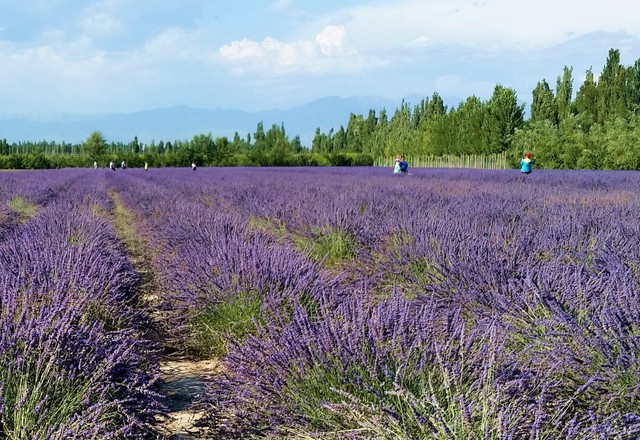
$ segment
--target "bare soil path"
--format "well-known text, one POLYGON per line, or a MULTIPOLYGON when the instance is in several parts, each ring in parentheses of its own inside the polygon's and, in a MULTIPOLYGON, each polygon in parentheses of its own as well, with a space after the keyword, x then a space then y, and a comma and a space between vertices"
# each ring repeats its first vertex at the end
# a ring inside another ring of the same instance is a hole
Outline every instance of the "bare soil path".
POLYGON ((158 360, 160 372, 159 390, 166 398, 164 403, 169 407, 166 417, 157 417, 155 429, 158 437, 171 440, 188 439, 212 439, 203 428, 197 426, 198 420, 203 416, 202 412, 192 407, 192 403, 204 390, 205 384, 213 379, 219 371, 219 363, 215 360, 196 361, 190 359, 172 348, 166 346, 167 335, 163 333, 163 313, 160 307, 163 285, 155 273, 153 263, 154 250, 138 231, 140 223, 133 212, 124 205, 117 192, 111 192, 110 195, 115 204, 114 223, 118 238, 124 243, 134 268, 141 278, 139 304, 148 312, 149 322, 144 325, 148 330, 148 337, 158 345, 158 360))

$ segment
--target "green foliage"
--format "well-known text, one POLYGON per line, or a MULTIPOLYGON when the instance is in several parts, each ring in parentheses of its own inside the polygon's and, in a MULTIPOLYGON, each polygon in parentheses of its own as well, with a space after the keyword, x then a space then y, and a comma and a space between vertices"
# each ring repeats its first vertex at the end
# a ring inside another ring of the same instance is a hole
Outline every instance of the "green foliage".
POLYGON ((548 120, 557 125, 558 118, 557 103, 548 83, 544 79, 541 83, 540 81, 533 92, 533 102, 531 106, 531 121, 537 121, 548 120))
POLYGON ((566 66, 563 69, 563 74, 557 78, 556 89, 556 93, 554 97, 555 105, 559 121, 561 121, 568 117, 570 113, 572 103, 573 83, 572 73, 573 69, 566 66))
POLYGON ((256 331, 254 319, 260 322, 260 310, 263 298, 257 291, 240 291, 237 295, 228 297, 210 305, 207 309, 191 319, 190 324, 192 335, 189 341, 188 350, 198 356, 205 358, 223 357, 227 351, 227 345, 230 340, 240 340, 256 331))
POLYGON ((91 158, 96 160, 102 156, 106 151, 107 147, 107 143, 103 136, 101 132, 97 131, 93 131, 85 142, 84 147, 84 152, 91 158))
MULTIPOLYGON (((547 365, 555 365, 546 371, 556 385, 556 390, 548 390, 563 396, 566 400, 565 411, 570 407, 578 412, 595 402, 602 414, 623 413, 638 411, 640 400, 636 393, 628 391, 640 386, 639 378, 624 361, 611 365, 611 353, 604 353, 600 350, 611 350, 615 353, 617 345, 627 343, 621 341, 621 335, 613 331, 599 335, 607 340, 604 344, 590 341, 598 325, 593 322, 595 314, 586 301, 583 305, 572 307, 565 303, 560 304, 564 313, 572 318, 582 328, 577 335, 574 326, 570 331, 568 325, 557 319, 552 319, 555 312, 543 303, 522 311, 519 315, 503 317, 513 330, 509 335, 508 350, 518 356, 522 363, 543 369, 547 365), (565 363, 557 363, 558 353, 570 353, 575 362, 565 363), (565 338, 568 331, 572 332, 573 338, 565 338)), ((625 337, 638 337, 633 333, 625 337)))
POLYGON ((331 267, 341 262, 351 260, 355 257, 355 253, 357 248, 357 242, 354 236, 342 230, 338 229, 328 231, 320 229, 316 229, 311 232, 311 237, 305 235, 295 234, 291 237, 296 248, 303 252, 315 261, 320 261, 324 260, 324 264, 331 267))
POLYGON ((628 102, 626 94, 627 74, 627 70, 620 63, 620 52, 616 49, 611 49, 597 85, 598 99, 598 122, 602 123, 608 120, 627 116, 628 102))
POLYGON ((37 211, 37 206, 27 201, 21 197, 15 194, 7 203, 9 207, 17 214, 20 221, 25 222, 35 215, 37 211))
POLYGON ((597 122, 598 108, 598 96, 597 85, 592 71, 590 68, 586 73, 585 79, 576 96, 575 105, 576 110, 582 117, 586 124, 584 128, 586 132, 592 123, 597 122))

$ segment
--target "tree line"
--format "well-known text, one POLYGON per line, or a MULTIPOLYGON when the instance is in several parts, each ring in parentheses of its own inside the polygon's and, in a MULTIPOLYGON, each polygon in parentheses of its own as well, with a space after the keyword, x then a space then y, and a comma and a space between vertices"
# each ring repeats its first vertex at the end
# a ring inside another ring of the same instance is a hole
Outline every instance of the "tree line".
POLYGON ((89 166, 95 161, 124 161, 130 166, 187 166, 193 162, 201 165, 240 166, 371 165, 381 159, 403 154, 408 158, 453 155, 478 155, 483 156, 506 153, 514 167, 526 150, 533 154, 539 167, 567 169, 640 169, 640 59, 627 68, 620 63, 620 50, 610 49, 602 73, 597 78, 590 67, 579 89, 574 93, 573 68, 565 66, 552 87, 546 79, 539 81, 533 90, 529 116, 525 119, 525 105, 519 102, 515 90, 499 84, 495 86, 492 96, 486 101, 473 95, 457 105, 449 108, 437 92, 413 106, 403 101, 393 114, 387 114, 386 109, 369 111, 367 115, 351 114, 346 124, 324 133, 317 129, 310 148, 302 146, 299 135, 290 139, 283 124, 275 124, 267 129, 259 122, 254 133, 243 137, 236 133, 232 139, 200 133, 189 140, 143 144, 136 138, 129 143, 108 143, 99 131, 92 133, 84 143, 74 144, 43 142, 10 144, 0 139, 0 168, 42 168, 72 166, 89 166))
POLYGON ((573 94, 573 68, 565 66, 553 89, 544 78, 533 88, 529 119, 525 119, 525 106, 519 103, 514 89, 497 84, 490 99, 484 101, 473 95, 457 106, 448 108, 437 93, 413 106, 404 102, 390 118, 384 110, 377 113, 372 110, 366 116, 352 114, 347 124, 327 133, 316 132, 311 151, 328 152, 362 152, 377 158, 403 154, 408 157, 455 155, 489 155, 506 152, 514 166, 527 151, 535 155, 538 165, 547 168, 574 169, 640 169, 640 59, 627 68, 621 64, 619 50, 611 49, 602 72, 597 80, 591 68, 586 72, 584 83, 573 94))
POLYGON ((33 142, 7 143, 6 139, 0 139, 0 169, 40 169, 74 167, 91 167, 96 161, 100 167, 106 167, 111 160, 117 164, 124 162, 129 167, 142 167, 146 164, 152 167, 186 167, 193 163, 202 166, 368 166, 374 164, 374 159, 366 154, 346 152, 324 153, 314 152, 302 146, 299 136, 289 139, 283 125, 275 124, 265 131, 264 124, 260 121, 253 135, 249 134, 243 139, 237 132, 231 140, 226 137, 214 137, 210 134, 198 134, 189 140, 163 141, 144 144, 135 137, 130 143, 116 142, 108 142, 100 131, 93 131, 84 142, 73 144, 47 141, 33 142))

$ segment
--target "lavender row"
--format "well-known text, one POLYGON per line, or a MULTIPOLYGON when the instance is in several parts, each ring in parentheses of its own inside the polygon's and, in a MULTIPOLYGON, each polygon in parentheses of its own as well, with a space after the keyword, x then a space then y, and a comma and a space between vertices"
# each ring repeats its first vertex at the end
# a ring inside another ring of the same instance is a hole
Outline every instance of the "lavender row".
POLYGON ((131 173, 113 185, 125 203, 148 222, 140 229, 146 232, 149 243, 155 243, 156 270, 164 288, 165 325, 176 338, 173 342, 176 346, 188 347, 195 323, 217 305, 245 296, 258 302, 258 311, 247 319, 269 319, 271 326, 290 319, 293 307, 300 301, 307 301, 309 308, 334 297, 339 291, 339 277, 324 270, 318 262, 308 261, 302 253, 268 233, 251 225, 248 219, 233 209, 220 209, 218 203, 229 203, 222 200, 213 200, 208 192, 197 192, 194 188, 178 186, 168 180, 161 184, 145 175, 131 173))
MULTIPOLYGON (((86 170, 72 169, 69 170, 27 171, 5 172, 0 177, 0 239, 18 224, 27 222, 42 208, 82 186, 88 177, 94 177, 86 174, 86 170)), ((105 201, 98 187, 91 193, 87 193, 84 197, 97 197, 101 199, 99 204, 105 201)), ((81 199, 77 203, 85 203, 81 199)))
POLYGON ((38 205, 38 211, 29 221, 12 228, 0 243, 0 433, 9 438, 128 438, 146 436, 151 418, 161 410, 152 388, 156 370, 149 355, 151 348, 135 326, 139 319, 132 296, 138 279, 111 225, 105 217, 110 207, 106 183, 101 179, 85 172, 69 171, 69 173, 34 173, 22 175, 15 183, 16 194, 36 194, 30 200, 38 205), (50 188, 47 192, 30 191, 29 188, 50 188))

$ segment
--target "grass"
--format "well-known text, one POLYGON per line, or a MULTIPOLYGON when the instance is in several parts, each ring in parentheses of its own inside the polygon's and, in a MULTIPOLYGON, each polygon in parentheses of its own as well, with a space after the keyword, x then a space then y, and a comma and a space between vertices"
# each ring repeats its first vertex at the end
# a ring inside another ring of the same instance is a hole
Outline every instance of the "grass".
POLYGON ((24 223, 34 216, 37 213, 38 209, 37 205, 32 204, 21 197, 15 194, 7 203, 11 210, 13 210, 18 216, 19 221, 24 223))
MULTIPOLYGON (((119 194, 115 191, 111 191, 109 194, 114 203, 114 210, 112 219, 117 238, 123 243, 126 249, 129 259, 134 267, 135 271, 140 277, 141 283, 138 287, 138 292, 144 295, 136 297, 139 299, 146 297, 153 297, 159 287, 156 285, 155 274, 152 261, 155 249, 149 246, 147 241, 139 235, 137 228, 137 219, 135 214, 125 206, 121 199, 119 194)), ((99 208, 93 207, 92 211, 96 215, 100 216, 107 215, 104 211, 99 208)))
POLYGON ((345 261, 353 260, 356 256, 357 242, 356 238, 351 234, 339 229, 327 230, 316 228, 312 230, 311 237, 299 234, 292 234, 292 240, 294 247, 304 254, 310 259, 314 261, 323 261, 324 265, 329 268, 334 267, 345 261))
POLYGON ((262 303, 262 296, 259 292, 251 291, 244 291, 217 303, 211 304, 208 308, 192 318, 189 324, 192 336, 188 343, 188 351, 201 358, 212 358, 221 357, 226 354, 229 341, 242 339, 250 334, 254 334, 256 329, 254 319, 260 320, 260 311, 262 303))
POLYGON ((281 242, 290 242, 294 247, 308 258, 314 261, 322 261, 327 268, 335 267, 341 263, 355 259, 358 244, 354 235, 340 229, 320 228, 312 228, 306 233, 288 231, 284 222, 257 217, 251 217, 248 221, 248 231, 259 231, 272 237, 281 242))

